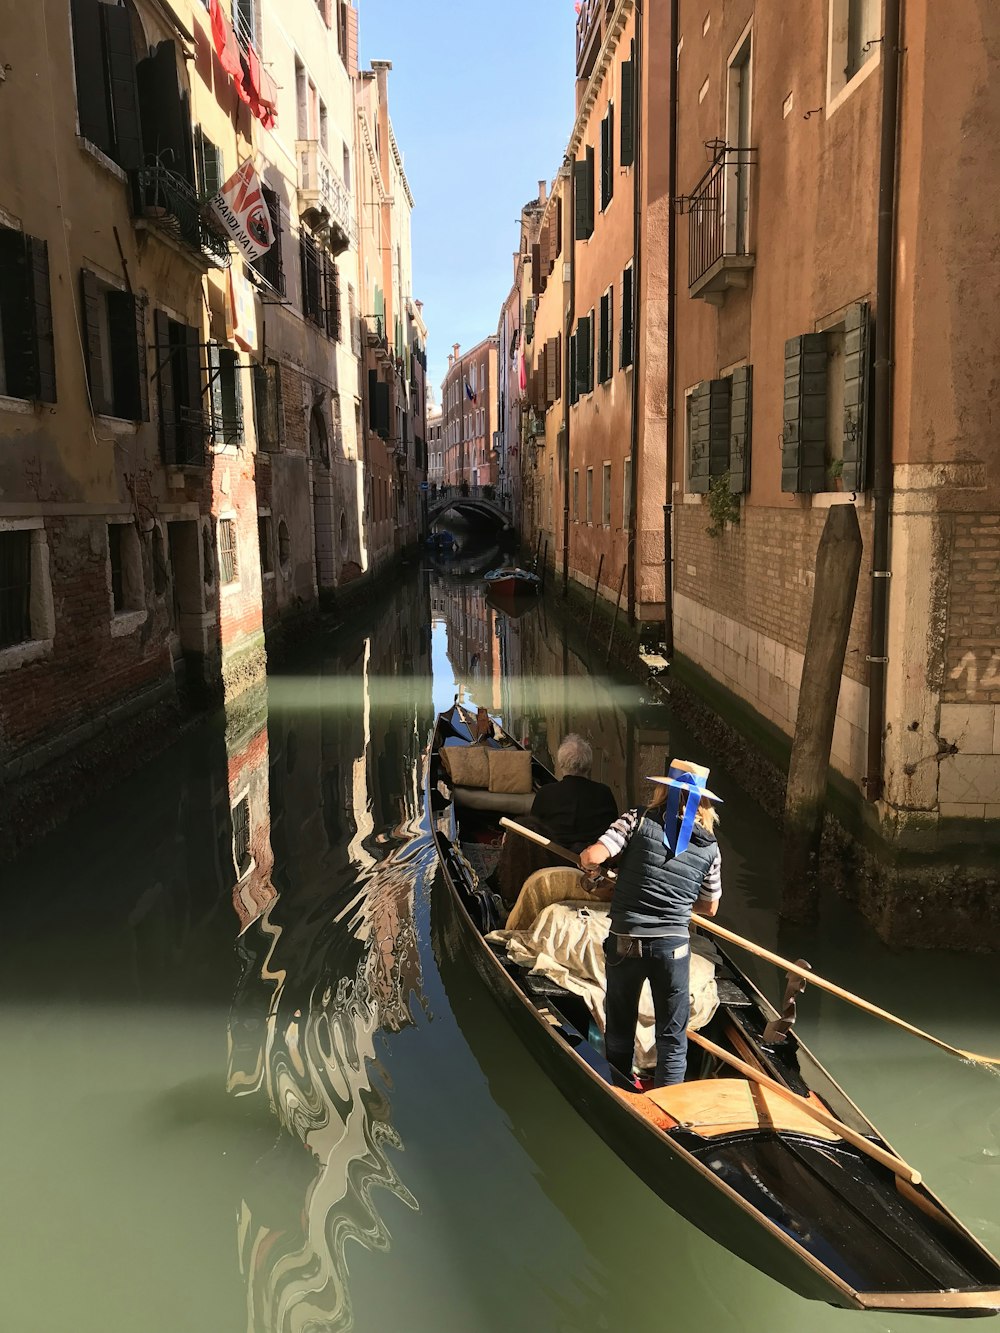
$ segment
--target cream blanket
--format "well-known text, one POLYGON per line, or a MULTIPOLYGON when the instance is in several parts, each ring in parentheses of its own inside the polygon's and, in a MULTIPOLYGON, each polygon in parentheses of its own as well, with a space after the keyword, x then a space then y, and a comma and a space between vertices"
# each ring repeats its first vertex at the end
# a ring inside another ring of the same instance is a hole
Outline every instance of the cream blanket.
MULTIPOLYGON (((504 944, 510 960, 548 978, 584 1000, 602 1035, 605 1029, 605 1002, 606 980, 603 944, 609 928, 609 912, 607 906, 565 902, 546 906, 527 929, 493 931, 486 940, 504 944)), ((718 1006, 715 970, 716 951, 710 941, 692 935, 690 1028, 699 1029, 709 1022, 718 1006)), ((636 1064, 641 1070, 655 1065, 654 1010, 649 986, 646 982, 641 995, 636 1044, 636 1064)))

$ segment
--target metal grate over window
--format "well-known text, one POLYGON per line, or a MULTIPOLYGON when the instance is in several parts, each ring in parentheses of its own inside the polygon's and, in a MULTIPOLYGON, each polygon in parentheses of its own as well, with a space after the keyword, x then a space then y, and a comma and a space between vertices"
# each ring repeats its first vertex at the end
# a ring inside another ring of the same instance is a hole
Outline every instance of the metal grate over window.
POLYGON ((219 555, 222 584, 228 584, 234 582, 238 576, 238 566, 236 532, 235 521, 231 519, 222 519, 219 523, 219 555))
POLYGON ((238 873, 241 877, 248 872, 251 867, 250 842, 250 814, 248 797, 243 797, 232 809, 233 835, 233 852, 235 865, 238 873))
POLYGON ((31 532, 27 530, 16 530, 0 533, 0 649, 27 641, 31 639, 30 606, 31 578, 31 532))

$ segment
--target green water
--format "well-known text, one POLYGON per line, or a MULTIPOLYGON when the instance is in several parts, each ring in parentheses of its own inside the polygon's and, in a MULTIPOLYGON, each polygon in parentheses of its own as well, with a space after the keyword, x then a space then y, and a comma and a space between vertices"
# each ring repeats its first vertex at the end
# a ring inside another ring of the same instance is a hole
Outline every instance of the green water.
MULTIPOLYGON (((470 969, 443 961, 435 949, 434 861, 422 821, 419 763, 435 711, 460 693, 499 712, 544 755, 571 726, 593 738, 599 775, 626 801, 669 750, 711 763, 712 756, 642 690, 604 678, 595 646, 592 676, 552 603, 513 623, 487 609, 476 587, 413 575, 397 591, 273 676, 267 690, 215 725, 196 730, 122 786, 96 792, 90 808, 4 872, 5 925, 0 946, 0 1181, 0 1331, 15 1333, 326 1333, 459 1333, 705 1330, 939 1331, 947 1321, 858 1315, 804 1302, 737 1260, 669 1211, 579 1119, 514 1036, 470 969)), ((1000 1250, 1000 1082, 811 990, 801 1005, 800 1032, 899 1150, 989 1247, 1000 1250)), ((999 1052, 997 964, 989 958, 888 954, 846 905, 828 902, 818 932, 776 930, 778 839, 768 820, 716 764, 711 783, 724 797, 724 920, 963 1047, 999 1052)), ((764 967, 752 973, 775 996, 776 978, 764 967)))

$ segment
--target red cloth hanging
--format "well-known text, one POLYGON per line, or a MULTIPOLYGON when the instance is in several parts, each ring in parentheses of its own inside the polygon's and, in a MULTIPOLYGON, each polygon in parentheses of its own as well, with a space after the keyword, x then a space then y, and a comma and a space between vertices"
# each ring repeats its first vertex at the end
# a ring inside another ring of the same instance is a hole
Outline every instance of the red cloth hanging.
POLYGON ((266 69, 260 68, 260 81, 259 100, 261 109, 260 116, 262 127, 269 130, 275 129, 277 122, 277 103, 278 91, 276 83, 266 69))
POLYGON ((209 0, 209 9, 214 48, 217 56, 224 70, 238 81, 241 74, 241 63, 240 52, 233 28, 224 15, 218 0, 209 0))

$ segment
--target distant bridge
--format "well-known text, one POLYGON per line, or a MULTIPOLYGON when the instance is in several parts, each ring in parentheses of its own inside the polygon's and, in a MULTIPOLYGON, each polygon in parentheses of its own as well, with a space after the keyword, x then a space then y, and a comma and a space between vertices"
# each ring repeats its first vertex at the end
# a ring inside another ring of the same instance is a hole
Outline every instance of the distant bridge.
POLYGON ((449 510, 453 510, 467 518, 471 522, 486 520, 493 526, 512 526, 511 510, 501 500, 496 498, 493 487, 439 487, 436 493, 428 496, 427 517, 428 525, 435 523, 449 510))

